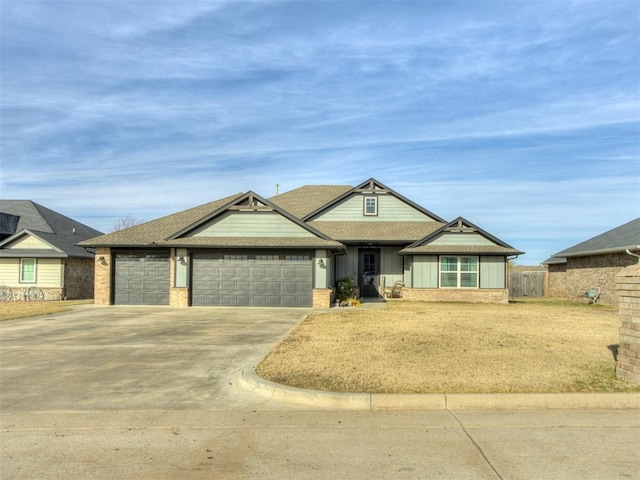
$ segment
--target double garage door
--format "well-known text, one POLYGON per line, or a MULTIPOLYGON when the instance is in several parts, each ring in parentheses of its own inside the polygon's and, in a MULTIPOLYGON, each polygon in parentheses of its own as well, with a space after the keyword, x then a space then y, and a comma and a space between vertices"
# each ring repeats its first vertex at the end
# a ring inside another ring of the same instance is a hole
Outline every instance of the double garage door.
POLYGON ((294 253, 264 254, 260 253, 236 254, 225 254, 197 253, 192 255, 192 279, 191 283, 192 305, 267 306, 283 306, 310 307, 312 303, 312 255, 294 253))
MULTIPOLYGON (((294 252, 272 253, 266 254, 258 253, 229 254, 195 253, 191 255, 191 304, 200 306, 213 305, 236 306, 281 306, 310 307, 312 303, 312 284, 313 272, 311 255, 294 252)), ((146 252, 124 252, 115 254, 115 274, 114 303, 134 305, 169 305, 170 278, 169 253, 146 252)))

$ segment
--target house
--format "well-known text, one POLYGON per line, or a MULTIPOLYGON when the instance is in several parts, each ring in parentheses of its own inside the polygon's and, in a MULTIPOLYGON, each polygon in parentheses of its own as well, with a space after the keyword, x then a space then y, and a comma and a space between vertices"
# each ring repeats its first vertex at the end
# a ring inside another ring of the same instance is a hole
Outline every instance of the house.
POLYGON ((591 295, 592 299, 615 307, 619 305, 615 284, 615 275, 625 267, 637 263, 639 259, 628 254, 626 250, 640 254, 640 217, 627 223, 582 242, 555 254, 542 263, 549 268, 549 296, 567 298, 576 298, 591 295))
POLYGON ((93 254, 75 244, 103 233, 34 202, 27 200, 0 200, 0 298, 5 301, 10 300, 39 300, 88 299, 93 297, 94 265, 93 254))
POLYGON ((506 267, 508 258, 522 253, 463 218, 448 222, 374 179, 370 179, 357 186, 331 185, 308 185, 266 199, 253 192, 240 193, 140 225, 85 241, 80 245, 96 248, 96 304, 161 304, 178 306, 219 305, 260 305, 329 308, 337 283, 349 277, 358 287, 360 296, 385 296, 394 285, 402 285, 402 298, 437 301, 508 302, 506 267))

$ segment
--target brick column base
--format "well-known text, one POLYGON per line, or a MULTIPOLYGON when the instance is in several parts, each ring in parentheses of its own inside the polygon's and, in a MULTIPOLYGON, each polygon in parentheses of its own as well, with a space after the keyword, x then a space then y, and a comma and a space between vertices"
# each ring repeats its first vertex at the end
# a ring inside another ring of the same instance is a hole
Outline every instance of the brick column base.
POLYGON ((615 276, 616 286, 619 299, 619 307, 621 324, 620 331, 620 338, 616 366, 616 375, 620 379, 640 385, 640 263, 625 268, 615 276))
POLYGON ((314 289, 313 291, 312 308, 317 309, 326 309, 331 307, 331 289, 314 289))
POLYGON ((188 303, 188 296, 189 290, 186 288, 172 287, 170 290, 170 306, 177 307, 185 307, 189 306, 188 303))

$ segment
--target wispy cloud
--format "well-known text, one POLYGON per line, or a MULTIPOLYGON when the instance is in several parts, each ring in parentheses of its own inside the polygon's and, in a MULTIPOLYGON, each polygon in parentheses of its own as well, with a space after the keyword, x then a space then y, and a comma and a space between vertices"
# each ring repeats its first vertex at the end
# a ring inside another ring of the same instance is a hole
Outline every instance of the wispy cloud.
POLYGON ((31 198, 104 230, 126 213, 146 220, 250 188, 268 196, 279 182, 282 191, 309 183, 357 184, 372 175, 447 219, 461 214, 524 251, 533 263, 589 236, 640 214, 640 85, 639 6, 635 1, 513 2, 434 2, 140 1, 3 1, 0 5, 0 82, 1 196, 31 198))

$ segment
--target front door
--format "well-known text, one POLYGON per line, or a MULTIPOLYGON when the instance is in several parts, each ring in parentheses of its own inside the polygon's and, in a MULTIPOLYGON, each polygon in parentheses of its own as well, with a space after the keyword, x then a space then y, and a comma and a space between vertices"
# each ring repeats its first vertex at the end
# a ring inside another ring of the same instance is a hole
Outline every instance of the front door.
POLYGON ((377 297, 378 295, 377 287, 379 275, 380 249, 360 249, 359 254, 359 284, 361 297, 377 297))

